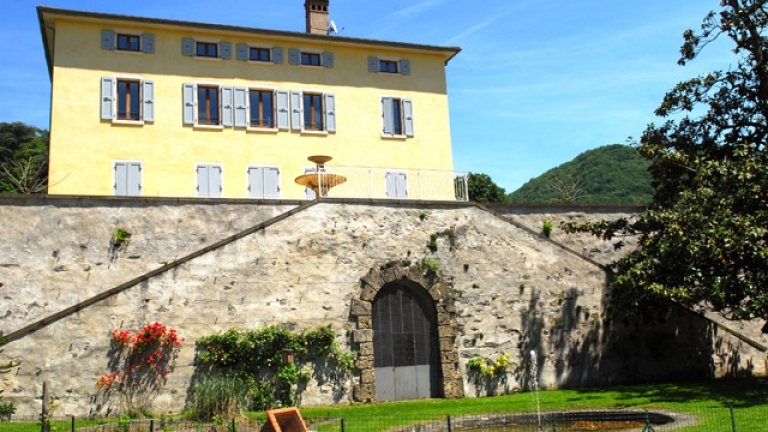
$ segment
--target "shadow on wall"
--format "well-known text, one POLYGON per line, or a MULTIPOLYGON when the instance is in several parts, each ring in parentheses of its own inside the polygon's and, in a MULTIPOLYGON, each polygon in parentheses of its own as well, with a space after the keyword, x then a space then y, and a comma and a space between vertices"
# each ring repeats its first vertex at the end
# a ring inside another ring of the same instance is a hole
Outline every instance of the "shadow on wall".
POLYGON ((604 294, 598 310, 590 309, 579 304, 583 293, 576 288, 570 288, 554 298, 543 299, 541 291, 531 290, 527 309, 523 312, 520 350, 521 368, 527 372, 519 374, 521 387, 530 389, 530 353, 533 349, 537 354, 539 383, 543 387, 577 388, 585 386, 673 381, 753 375, 757 372, 754 363, 757 357, 764 358, 765 354, 722 329, 706 318, 671 302, 661 302, 649 315, 629 317, 624 313, 613 311, 608 307, 608 297, 604 294), (558 312, 543 313, 547 305, 558 312))

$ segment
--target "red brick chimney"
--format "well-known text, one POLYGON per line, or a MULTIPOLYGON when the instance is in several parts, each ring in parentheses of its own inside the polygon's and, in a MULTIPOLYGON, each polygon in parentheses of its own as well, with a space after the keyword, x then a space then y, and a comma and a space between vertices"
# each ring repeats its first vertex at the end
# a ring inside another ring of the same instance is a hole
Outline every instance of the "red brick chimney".
POLYGON ((329 0, 305 0, 306 18, 306 32, 310 34, 314 34, 329 35, 329 0))

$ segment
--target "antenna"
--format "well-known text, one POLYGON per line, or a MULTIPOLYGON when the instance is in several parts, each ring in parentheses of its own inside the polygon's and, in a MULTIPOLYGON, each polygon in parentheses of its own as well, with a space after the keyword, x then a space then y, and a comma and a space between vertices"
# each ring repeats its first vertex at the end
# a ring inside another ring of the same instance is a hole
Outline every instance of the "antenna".
POLYGON ((337 34, 344 30, 344 27, 341 28, 341 30, 338 30, 336 24, 333 20, 330 20, 329 30, 329 34, 331 32, 335 34, 337 34))

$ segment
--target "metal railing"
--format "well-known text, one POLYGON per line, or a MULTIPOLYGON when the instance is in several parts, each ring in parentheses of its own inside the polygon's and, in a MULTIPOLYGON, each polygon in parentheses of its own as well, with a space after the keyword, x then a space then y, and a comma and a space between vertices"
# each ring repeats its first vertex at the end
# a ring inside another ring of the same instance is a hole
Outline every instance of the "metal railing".
MULTIPOLYGON (((302 416, 308 430, 314 432, 550 432, 559 432, 593 430, 612 431, 654 431, 684 430, 688 432, 762 432, 768 430, 768 404, 748 405, 726 407, 722 406, 708 407, 697 406, 660 409, 646 408, 595 409, 543 412, 539 415, 534 412, 499 413, 478 415, 430 414, 419 416, 410 415, 333 417, 302 416)), ((0 416, 0 432, 258 432, 266 420, 264 413, 250 413, 249 418, 231 419, 218 419, 214 422, 195 421, 182 418, 162 418, 135 420, 121 418, 99 419, 83 419, 72 417, 51 417, 45 428, 38 416, 0 416)))

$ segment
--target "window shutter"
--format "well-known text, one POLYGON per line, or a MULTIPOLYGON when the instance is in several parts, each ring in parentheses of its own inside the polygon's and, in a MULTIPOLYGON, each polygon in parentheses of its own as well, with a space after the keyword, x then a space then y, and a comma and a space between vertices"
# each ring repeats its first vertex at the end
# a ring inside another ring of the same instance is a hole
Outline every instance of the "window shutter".
POLYGON ((190 38, 182 38, 182 54, 186 56, 194 56, 195 54, 195 43, 194 39, 190 38))
POLYGON ((323 60, 323 67, 329 68, 333 68, 334 66, 334 56, 332 52, 325 52, 322 54, 323 60))
POLYGON ((101 77, 101 120, 111 120, 114 118, 115 110, 115 80, 111 77, 101 77))
POLYGON ((264 189, 263 198, 280 198, 279 171, 279 169, 274 167, 264 167, 264 189))
POLYGON ((123 196, 127 195, 127 167, 125 163, 115 163, 114 168, 114 195, 119 196, 123 196))
POLYGON ((193 125, 195 122, 195 108, 194 103, 195 89, 195 85, 191 83, 183 83, 183 124, 188 125, 193 125))
POLYGON ((230 86, 221 86, 221 104, 222 126, 229 127, 233 126, 234 109, 233 98, 233 88, 230 86))
POLYGON ((251 169, 251 180, 250 184, 252 189, 251 192, 251 197, 256 198, 264 198, 265 194, 265 189, 264 168, 260 167, 255 167, 251 169))
POLYGON ((393 103, 393 99, 385 96, 382 100, 383 124, 383 133, 391 136, 394 132, 394 122, 392 105, 393 103))
POLYGON ((290 48, 289 51, 289 64, 294 65, 296 65, 300 64, 300 49, 290 48))
MULTIPOLYGON (((316 194, 315 193, 312 189, 305 187, 305 198, 309 200, 312 200, 316 198, 316 194)), ((315 167, 311 167, 309 168, 305 168, 304 170, 304 174, 315 173, 318 171, 315 167)))
POLYGON ((223 196, 222 177, 222 168, 219 166, 208 166, 208 173, 209 171, 208 178, 209 181, 208 186, 208 196, 212 198, 220 198, 223 196))
POLYGON ((127 163, 127 179, 126 186, 127 192, 125 193, 129 196, 141 196, 141 167, 140 163, 127 163))
POLYGON ((284 62, 283 55, 283 48, 279 47, 273 47, 272 50, 272 60, 274 63, 281 64, 284 62))
POLYGON ((403 114, 405 126, 405 132, 406 136, 410 137, 414 137, 414 122, 413 115, 412 100, 408 99, 402 99, 403 110, 403 114))
POLYGON ((239 43, 237 44, 236 45, 236 58, 237 60, 241 60, 243 61, 248 60, 249 56, 249 48, 247 44, 243 43, 239 43))
POLYGON ((145 53, 155 53, 155 38, 154 34, 148 34, 146 33, 142 35, 142 51, 145 53))
POLYGON ((288 91, 282 90, 277 90, 276 93, 277 122, 277 128, 280 130, 289 130, 289 95, 288 91))
POLYGON ((143 98, 143 105, 142 120, 149 122, 154 122, 154 82, 150 80, 147 80, 143 82, 142 96, 143 98))
POLYGON ((208 166, 197 166, 196 169, 197 173, 196 178, 196 188, 198 197, 208 197, 208 166))
POLYGON ((397 196, 396 191, 396 180, 395 173, 391 172, 385 172, 385 193, 387 198, 394 198, 397 196))
POLYGON ((220 42, 219 45, 219 57, 227 60, 231 59, 232 55, 231 50, 232 52, 232 49, 231 42, 220 42))
POLYGON ((257 179, 259 168, 253 167, 249 167, 247 170, 247 177, 248 181, 247 192, 247 196, 250 198, 255 198, 256 196, 258 184, 257 183, 257 179))
POLYGON ((396 193, 395 198, 408 198, 408 191, 407 184, 408 186, 407 178, 407 174, 403 173, 396 173, 395 178, 396 189, 396 193))
POLYGON ((327 132, 336 132, 336 119, 335 98, 335 94, 325 94, 324 97, 325 120, 326 128, 327 132))
POLYGON ((376 57, 368 57, 368 71, 371 72, 379 72, 379 59, 376 57))
POLYGON ((291 111, 292 115, 291 120, 291 126, 293 130, 302 130, 302 93, 297 91, 291 91, 291 111))
POLYGON ((235 87, 234 90, 234 123, 235 127, 246 127, 248 118, 247 113, 247 89, 244 87, 235 87))
POLYGON ((101 49, 107 49, 111 50, 115 48, 115 32, 112 30, 102 30, 101 43, 101 49))
POLYGON ((410 66, 410 61, 408 60, 400 60, 400 73, 403 75, 410 75, 411 71, 410 66))

